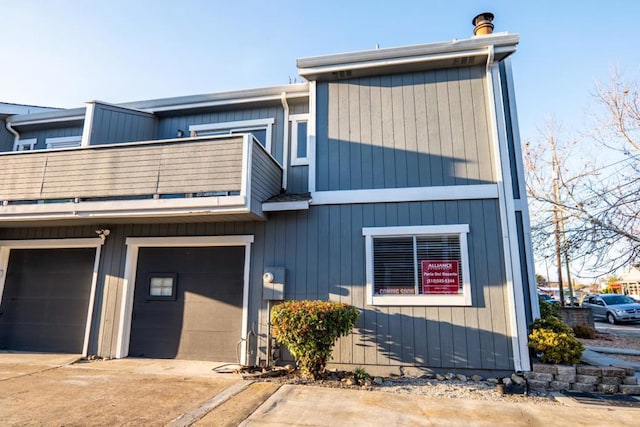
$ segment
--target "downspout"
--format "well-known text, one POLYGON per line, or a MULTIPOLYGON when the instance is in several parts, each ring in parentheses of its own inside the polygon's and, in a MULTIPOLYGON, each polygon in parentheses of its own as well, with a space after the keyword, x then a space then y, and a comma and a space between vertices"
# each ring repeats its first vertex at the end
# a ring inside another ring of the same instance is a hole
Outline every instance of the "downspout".
POLYGON ((290 114, 288 102, 287 101, 286 92, 281 92, 281 101, 283 108, 284 112, 283 145, 283 170, 282 187, 285 191, 287 189, 288 179, 289 145, 289 118, 290 114))
POLYGON ((13 149, 15 152, 17 145, 18 141, 20 140, 20 136, 18 132, 12 127, 10 122, 9 121, 5 121, 5 126, 8 131, 12 134, 14 135, 14 142, 13 149))

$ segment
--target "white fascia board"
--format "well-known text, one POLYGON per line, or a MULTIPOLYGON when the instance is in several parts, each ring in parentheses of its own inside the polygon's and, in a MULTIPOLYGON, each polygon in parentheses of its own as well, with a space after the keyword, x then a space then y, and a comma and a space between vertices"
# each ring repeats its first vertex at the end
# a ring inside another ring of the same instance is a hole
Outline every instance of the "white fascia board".
POLYGON ((17 121, 7 120, 15 127, 25 126, 30 125, 43 124, 64 122, 73 121, 80 121, 85 119, 85 115, 70 115, 63 117, 49 118, 35 119, 31 120, 17 121))
POLYGON ((414 56, 422 56, 479 49, 486 49, 488 46, 513 48, 519 41, 519 34, 497 33, 492 34, 480 37, 474 37, 467 39, 398 47, 387 48, 345 53, 302 58, 297 58, 297 66, 300 68, 306 68, 348 63, 368 61, 381 61, 390 59, 403 58, 414 56))
POLYGON ((441 53, 437 54, 416 56, 357 62, 352 62, 322 66, 311 68, 299 68, 299 74, 303 77, 312 77, 325 74, 348 70, 358 70, 382 67, 387 67, 423 63, 474 56, 486 56, 487 52, 485 48, 479 50, 441 53))
POLYGON ((344 204, 371 203, 399 202, 416 201, 452 200, 494 199, 498 197, 497 184, 478 184, 471 185, 395 188, 356 190, 330 191, 318 191, 311 194, 311 205, 344 204))
POLYGON ((297 210, 309 210, 310 200, 305 200, 303 201, 275 202, 262 202, 262 211, 265 212, 290 211, 297 210))
POLYGON ((0 206, 0 220, 10 222, 36 220, 44 220, 82 218, 121 218, 134 217, 139 218, 150 217, 148 218, 181 216, 228 214, 243 214, 250 213, 247 203, 247 198, 240 196, 226 196, 222 197, 181 199, 151 199, 136 201, 119 201, 46 204, 0 206))
POLYGON ((123 103, 118 106, 134 108, 149 112, 175 111, 179 110, 241 104, 265 102, 270 101, 280 101, 283 91, 288 99, 308 96, 308 83, 300 83, 284 86, 266 87, 219 93, 168 98, 123 103))
POLYGON ((50 239, 11 240, 0 240, 0 247, 5 247, 13 249, 23 249, 72 248, 83 248, 98 247, 103 245, 105 241, 97 237, 92 238, 72 238, 50 239))

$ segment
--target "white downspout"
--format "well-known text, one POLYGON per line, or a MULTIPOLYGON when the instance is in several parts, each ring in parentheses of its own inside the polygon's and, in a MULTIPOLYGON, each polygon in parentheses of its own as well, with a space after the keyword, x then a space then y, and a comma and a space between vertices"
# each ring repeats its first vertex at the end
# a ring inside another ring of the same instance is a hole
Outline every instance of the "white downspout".
POLYGON ((283 147, 283 170, 282 187, 285 191, 287 189, 288 179, 289 155, 289 118, 290 114, 288 102, 287 101, 286 92, 281 92, 281 101, 283 108, 284 112, 283 147))
POLYGON ((14 141, 13 150, 16 151, 18 142, 19 142, 20 138, 20 136, 18 132, 12 127, 10 122, 9 121, 5 121, 5 126, 6 128, 10 133, 14 135, 14 141))

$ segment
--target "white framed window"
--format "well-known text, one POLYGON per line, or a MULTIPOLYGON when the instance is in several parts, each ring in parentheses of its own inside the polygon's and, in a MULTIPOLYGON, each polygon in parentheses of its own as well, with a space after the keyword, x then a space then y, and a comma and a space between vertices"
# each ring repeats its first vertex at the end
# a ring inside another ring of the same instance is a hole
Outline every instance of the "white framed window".
POLYGON ((309 163, 308 148, 308 131, 308 122, 309 114, 296 114, 294 115, 290 115, 291 133, 291 149, 292 153, 291 158, 291 166, 308 165, 309 163))
POLYGON ((275 122, 274 118, 267 119, 260 119, 240 121, 194 125, 189 126, 190 136, 194 137, 197 136, 218 135, 240 133, 252 133, 256 138, 265 148, 271 154, 272 138, 272 129, 275 122))
POLYGON ((467 224, 443 225, 396 227, 363 227, 363 236, 365 236, 367 304, 384 306, 399 305, 470 306, 472 302, 469 275, 469 266, 467 236, 469 229, 468 223, 467 224))
POLYGON ((45 142, 48 149, 56 149, 67 148, 80 147, 82 135, 77 136, 63 137, 58 137, 46 138, 45 142))
POLYGON ((14 151, 30 151, 35 150, 35 147, 37 143, 37 138, 31 138, 33 139, 16 140, 14 144, 14 151))

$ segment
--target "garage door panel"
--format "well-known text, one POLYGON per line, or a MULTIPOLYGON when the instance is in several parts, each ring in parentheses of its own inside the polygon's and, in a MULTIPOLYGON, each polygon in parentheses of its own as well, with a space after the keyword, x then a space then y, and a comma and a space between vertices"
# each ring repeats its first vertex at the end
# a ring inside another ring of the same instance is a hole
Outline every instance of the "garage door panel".
POLYGON ((137 266, 133 315, 129 355, 138 356, 236 362, 236 345, 241 336, 244 265, 244 247, 201 247, 197 248, 140 248, 137 266), (177 275, 175 300, 156 301, 148 299, 148 279, 152 273, 169 273, 177 275))
POLYGON ((0 348, 30 351, 81 353, 83 347, 96 248, 83 248, 59 249, 10 249, 6 281, 0 309, 0 338, 0 348))

